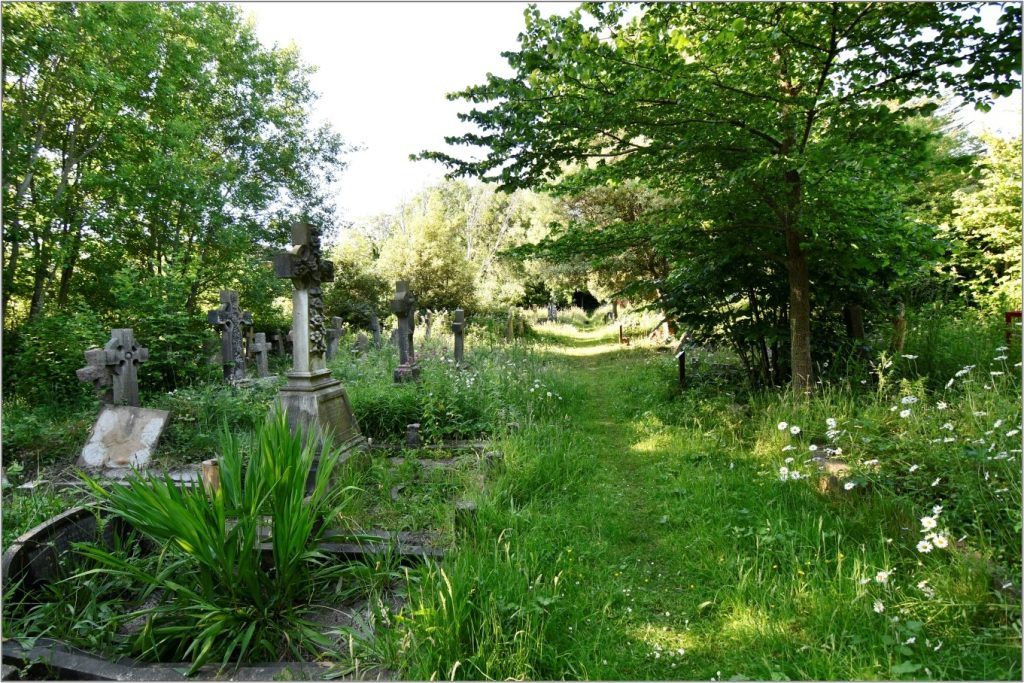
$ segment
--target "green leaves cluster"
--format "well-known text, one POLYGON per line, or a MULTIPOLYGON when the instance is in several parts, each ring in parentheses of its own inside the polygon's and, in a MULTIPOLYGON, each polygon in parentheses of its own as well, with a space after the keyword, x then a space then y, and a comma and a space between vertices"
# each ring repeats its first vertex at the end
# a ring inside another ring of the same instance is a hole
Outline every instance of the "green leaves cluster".
POLYGON ((157 568, 149 572, 136 563, 94 546, 82 546, 81 551, 99 565, 88 573, 104 572, 128 578, 144 587, 142 598, 158 597, 156 606, 139 609, 133 616, 145 617, 147 623, 134 644, 138 653, 165 661, 191 661, 193 672, 212 659, 223 662, 273 661, 285 653, 301 660, 332 646, 328 638, 308 620, 313 600, 331 594, 338 601, 355 591, 354 584, 343 581, 354 569, 323 554, 317 546, 331 535, 352 494, 352 487, 336 486, 340 451, 327 445, 320 456, 309 494, 305 488, 316 459, 316 441, 291 434, 284 414, 276 414, 258 429, 252 449, 244 448, 238 437, 224 431, 219 459, 220 488, 210 495, 202 486, 180 487, 168 477, 133 475, 126 484, 106 488, 82 475, 103 510, 124 520, 163 551, 157 568), (268 543, 273 561, 265 564, 261 542, 268 543))

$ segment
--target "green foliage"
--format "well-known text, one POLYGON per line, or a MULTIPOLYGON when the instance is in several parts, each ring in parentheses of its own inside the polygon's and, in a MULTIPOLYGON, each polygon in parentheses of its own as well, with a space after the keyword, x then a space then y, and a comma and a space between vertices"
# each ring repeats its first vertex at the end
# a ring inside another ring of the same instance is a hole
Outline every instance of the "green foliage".
POLYGON ((74 372, 85 365, 83 352, 89 348, 103 346, 109 338, 109 331, 92 311, 83 306, 69 310, 51 313, 33 320, 5 339, 4 348, 5 381, 3 389, 5 398, 16 395, 32 403, 57 404, 85 404, 94 393, 90 384, 81 383, 74 372))
POLYGON ((62 467, 76 460, 80 454, 96 418, 98 402, 91 399, 83 399, 82 403, 74 406, 46 403, 34 405, 22 399, 4 401, 2 442, 5 466, 16 461, 34 476, 41 473, 44 468, 55 465, 62 467))
POLYGON ((158 567, 149 571, 122 557, 93 546, 83 546, 80 551, 100 566, 78 576, 104 575, 123 577, 145 586, 145 594, 163 593, 159 604, 136 612, 148 621, 135 646, 146 654, 172 661, 191 660, 193 672, 212 658, 223 663, 274 660, 284 648, 297 659, 317 655, 332 643, 307 620, 313 598, 330 592, 339 600, 353 593, 344 578, 352 570, 319 552, 318 544, 333 534, 328 523, 341 519, 352 490, 334 484, 340 452, 328 444, 320 454, 311 492, 305 488, 316 457, 315 440, 291 434, 284 415, 277 414, 261 426, 251 447, 244 447, 240 439, 225 430, 221 441, 220 488, 211 496, 201 486, 180 488, 169 478, 135 475, 126 484, 106 488, 82 476, 104 510, 123 519, 163 550, 158 567), (264 570, 260 543, 262 527, 268 527, 273 571, 264 570))
POLYGON ((958 290, 969 300, 995 310, 1016 310, 1021 306, 1021 138, 1006 140, 990 136, 983 139, 990 152, 982 159, 979 186, 975 191, 958 191, 952 196, 955 204, 951 223, 942 234, 952 242, 952 254, 948 262, 942 264, 942 269, 953 277, 958 290))
MULTIPOLYGON (((70 501, 58 492, 41 487, 30 490, 21 490, 13 489, 9 491, 5 487, 3 494, 3 518, 2 545, 6 551, 17 537, 52 517, 68 509, 70 501)), ((16 478, 11 471, 10 461, 5 461, 8 478, 12 480, 16 478)), ((12 481, 12 486, 19 482, 12 481)))

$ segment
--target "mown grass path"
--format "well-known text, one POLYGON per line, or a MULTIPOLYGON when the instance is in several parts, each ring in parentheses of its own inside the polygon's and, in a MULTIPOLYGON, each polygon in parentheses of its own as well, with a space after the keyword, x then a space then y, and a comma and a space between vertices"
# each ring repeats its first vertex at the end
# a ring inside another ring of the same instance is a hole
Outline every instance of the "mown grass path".
POLYGON ((534 505, 516 515, 527 515, 511 552, 537 556, 540 572, 557 573, 563 587, 556 600, 543 603, 548 617, 533 654, 529 677, 583 677, 599 679, 771 679, 1020 678, 1019 641, 1007 636, 1005 608, 982 608, 990 579, 968 560, 953 562, 945 575, 949 597, 934 620, 916 616, 922 606, 891 592, 897 580, 911 581, 913 552, 904 551, 916 521, 903 510, 868 492, 836 497, 822 495, 807 481, 779 484, 764 467, 762 445, 744 435, 749 410, 721 391, 677 393, 669 364, 651 348, 620 348, 607 329, 586 332, 564 329, 550 338, 545 354, 567 400, 554 438, 542 433, 534 444, 524 435, 522 448, 543 449, 548 468, 533 464, 534 505), (864 581, 899 566, 891 582, 864 581))

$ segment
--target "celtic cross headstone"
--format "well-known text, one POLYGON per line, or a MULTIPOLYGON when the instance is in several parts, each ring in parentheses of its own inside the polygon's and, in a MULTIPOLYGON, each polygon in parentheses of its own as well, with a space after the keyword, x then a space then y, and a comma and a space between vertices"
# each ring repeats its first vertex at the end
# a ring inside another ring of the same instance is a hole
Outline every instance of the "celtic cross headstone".
POLYGON ((361 439, 344 387, 332 375, 326 364, 328 337, 321 285, 334 280, 334 265, 322 257, 319 229, 307 223, 291 223, 291 249, 274 256, 274 270, 278 277, 290 279, 293 285, 292 304, 292 369, 287 373, 288 383, 281 389, 277 404, 286 411, 289 425, 293 432, 301 429, 309 437, 314 431, 319 439, 330 432, 336 444, 345 443, 353 444, 361 439))
POLYGON ((148 349, 139 346, 135 339, 131 328, 120 328, 111 330, 111 338, 103 348, 93 348, 85 351, 86 366, 77 370, 76 375, 80 380, 92 382, 94 386, 100 393, 101 401, 115 405, 139 406, 138 374, 139 366, 149 358, 148 349))
POLYGON ((219 295, 221 306, 214 310, 208 312, 208 323, 214 326, 221 334, 221 356, 225 381, 232 382, 241 380, 245 378, 245 354, 243 348, 243 325, 252 325, 251 313, 247 311, 243 312, 240 307, 237 292, 230 290, 222 290, 219 295))

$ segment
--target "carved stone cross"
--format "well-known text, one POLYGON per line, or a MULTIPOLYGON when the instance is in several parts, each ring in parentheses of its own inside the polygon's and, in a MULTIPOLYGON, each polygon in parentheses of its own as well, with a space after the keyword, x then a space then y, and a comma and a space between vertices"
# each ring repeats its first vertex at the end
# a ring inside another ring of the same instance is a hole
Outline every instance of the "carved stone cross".
POLYGON ((111 338, 102 349, 94 348, 85 351, 86 366, 77 370, 76 375, 80 380, 92 382, 94 386, 99 392, 101 401, 118 405, 126 405, 138 407, 140 404, 137 375, 139 366, 149 358, 148 349, 138 346, 131 328, 120 328, 111 330, 111 338), (110 390, 102 391, 109 386, 110 390))
POLYGON ((272 346, 266 339, 266 334, 261 332, 254 335, 254 341, 250 347, 256 359, 257 371, 259 377, 265 377, 269 376, 268 353, 272 346))
POLYGON ((381 326, 377 315, 375 312, 370 314, 370 319, 369 323, 371 331, 373 335, 373 341, 375 348, 380 349, 382 345, 381 336, 381 326))
POLYGON ((464 336, 465 318, 463 309, 455 309, 452 325, 452 329, 454 336, 454 352, 456 364, 462 365, 464 357, 464 336))
POLYGON ((327 331, 327 336, 328 340, 326 356, 328 360, 332 359, 336 356, 340 340, 343 334, 342 321, 340 317, 335 316, 331 318, 332 325, 327 331))
POLYGON ((409 289, 407 281, 397 281, 396 286, 396 293, 390 304, 390 310, 396 315, 398 322, 397 333, 400 361, 400 366, 394 370, 394 378, 396 382, 402 382, 417 377, 420 369, 416 365, 413 338, 415 327, 415 296, 409 289))
POLYGON ((285 347, 285 334, 280 330, 275 330, 275 332, 272 336, 272 340, 275 346, 275 350, 278 355, 285 355, 286 352, 285 347))
POLYGON ((292 349, 293 361, 292 375, 308 377, 326 373, 325 356, 327 350, 326 323, 324 316, 321 284, 334 280, 334 265, 322 258, 319 231, 315 226, 305 223, 297 222, 291 224, 292 249, 274 256, 274 271, 278 277, 291 279, 293 284, 293 328, 294 336, 292 349))
POLYGON ((221 306, 217 309, 208 312, 208 323, 220 330, 222 342, 221 347, 221 356, 223 365, 224 379, 229 382, 245 379, 245 356, 243 348, 243 325, 252 325, 251 313, 240 309, 237 292, 230 290, 221 290, 220 295, 221 306))

